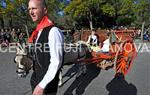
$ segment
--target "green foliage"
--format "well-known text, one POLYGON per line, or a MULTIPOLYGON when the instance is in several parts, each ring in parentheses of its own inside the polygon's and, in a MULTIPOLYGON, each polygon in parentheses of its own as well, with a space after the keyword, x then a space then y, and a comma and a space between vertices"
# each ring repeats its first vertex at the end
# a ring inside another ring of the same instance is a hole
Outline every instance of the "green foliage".
POLYGON ((149 17, 150 13, 150 4, 149 0, 139 0, 134 6, 133 10, 134 14, 134 15, 136 18, 137 19, 133 22, 138 26, 141 26, 143 22, 147 22, 146 23, 147 26, 149 24, 150 26, 150 15, 149 17))
POLYGON ((150 19, 149 14, 150 16, 150 8, 149 10, 150 5, 148 1, 149 0, 72 0, 72 2, 66 7, 64 9, 66 15, 71 15, 70 17, 76 21, 86 21, 83 19, 87 18, 87 21, 89 18, 89 22, 91 19, 93 22, 94 23, 98 23, 96 24, 101 26, 97 26, 94 24, 97 27, 103 27, 104 24, 104 27, 107 27, 105 23, 108 23, 108 20, 110 21, 109 18, 113 18, 112 19, 111 21, 115 21, 115 24, 113 24, 118 26, 123 25, 129 25, 129 26, 134 23, 136 27, 136 24, 140 24, 144 21, 148 20, 150 19), (99 22, 99 23, 97 22, 98 20, 99 22), (91 16, 90 14, 91 12, 91 16), (109 19, 107 20, 105 19, 109 19), (137 22, 138 20, 138 23, 137 22))
POLYGON ((121 8, 122 7, 119 12, 119 13, 123 15, 124 14, 130 14, 128 13, 132 12, 132 10, 133 0, 123 0, 122 4, 121 8))
POLYGON ((111 5, 107 3, 108 4, 103 5, 102 9, 104 14, 109 14, 111 16, 115 16, 115 8, 111 5))
MULTIPOLYGON (((118 26, 122 25, 127 26, 125 25, 132 26, 141 26, 142 22, 144 21, 148 24, 150 24, 150 4, 149 0, 72 0, 70 4, 69 5, 65 5, 64 2, 60 2, 60 0, 46 0, 46 1, 48 8, 50 18, 58 25, 61 26, 68 28, 83 27, 88 27, 92 26, 89 24, 93 24, 93 27, 97 28, 100 27, 110 27, 115 25, 118 26), (58 16, 57 12, 63 10, 65 14, 64 16, 58 16)), ((7 19, 11 22, 16 22, 22 24, 27 24, 31 27, 35 27, 36 26, 32 23, 28 14, 27 8, 28 6, 28 0, 14 0, 14 3, 10 2, 10 0, 6 0, 7 6, 7 8, 4 8, 0 7, 0 21, 2 21, 2 19, 7 19)))

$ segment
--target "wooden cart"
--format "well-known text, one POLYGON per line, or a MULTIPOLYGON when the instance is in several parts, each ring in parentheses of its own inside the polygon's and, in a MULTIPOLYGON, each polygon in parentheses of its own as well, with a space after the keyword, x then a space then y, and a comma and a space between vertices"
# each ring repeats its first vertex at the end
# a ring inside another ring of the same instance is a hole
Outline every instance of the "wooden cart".
MULTIPOLYGON (((115 68, 116 74, 114 75, 123 74, 125 76, 127 74, 131 67, 135 58, 137 53, 136 48, 134 42, 134 31, 129 31, 115 30, 114 32, 117 37, 120 41, 112 43, 111 42, 110 51, 108 53, 98 52, 94 51, 94 50, 90 52, 92 56, 83 60, 79 60, 82 61, 83 61, 87 63, 92 63, 97 65, 95 66, 102 68, 102 69, 115 68)), ((97 32, 97 34, 99 37, 100 42, 103 42, 105 40, 106 32, 97 32)), ((86 32, 81 35, 79 36, 81 36, 81 40, 86 41, 85 39, 87 39, 87 37, 91 34, 88 32, 86 32)))

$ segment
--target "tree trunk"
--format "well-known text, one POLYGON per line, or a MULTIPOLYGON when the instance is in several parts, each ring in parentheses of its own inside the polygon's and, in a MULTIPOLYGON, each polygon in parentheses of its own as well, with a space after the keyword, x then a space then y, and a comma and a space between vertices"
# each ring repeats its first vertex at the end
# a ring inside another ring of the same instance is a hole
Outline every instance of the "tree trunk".
POLYGON ((9 27, 12 27, 12 17, 10 17, 9 23, 9 27))
POLYGON ((142 28, 141 35, 141 41, 143 41, 143 35, 145 23, 145 20, 142 24, 142 28))
POLYGON ((89 21, 90 25, 90 29, 92 30, 93 29, 93 25, 92 21, 89 21))
POLYGON ((28 29, 28 26, 25 24, 23 24, 25 28, 26 33, 28 38, 30 37, 28 29))
POLYGON ((88 18, 90 26, 91 31, 93 28, 92 15, 91 11, 90 10, 88 18))
POLYGON ((4 22, 3 17, 0 17, 1 27, 2 28, 4 28, 4 22))

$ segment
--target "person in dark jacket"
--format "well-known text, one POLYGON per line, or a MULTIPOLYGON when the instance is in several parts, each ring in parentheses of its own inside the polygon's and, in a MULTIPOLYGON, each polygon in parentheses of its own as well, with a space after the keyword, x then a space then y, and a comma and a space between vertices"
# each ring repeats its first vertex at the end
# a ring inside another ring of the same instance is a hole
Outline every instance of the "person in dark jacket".
POLYGON ((62 34, 60 29, 54 26, 53 22, 48 18, 47 13, 48 11, 46 5, 45 0, 29 0, 28 6, 29 14, 30 15, 32 19, 37 25, 36 29, 32 32, 32 34, 28 40, 29 43, 34 43, 35 45, 35 60, 33 66, 33 73, 31 79, 31 85, 33 93, 32 95, 56 95, 57 91, 58 84, 59 78, 59 73, 63 60, 63 34, 62 34))

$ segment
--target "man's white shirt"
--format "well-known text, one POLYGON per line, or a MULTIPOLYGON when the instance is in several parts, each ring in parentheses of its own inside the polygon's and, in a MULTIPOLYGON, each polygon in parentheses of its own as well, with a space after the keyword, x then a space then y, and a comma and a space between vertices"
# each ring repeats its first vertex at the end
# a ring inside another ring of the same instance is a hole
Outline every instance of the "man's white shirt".
POLYGON ((97 44, 97 36, 95 35, 90 35, 88 39, 87 43, 90 43, 91 38, 93 41, 91 42, 97 44))
POLYGON ((109 52, 110 48, 110 39, 109 38, 107 39, 103 42, 103 45, 101 49, 102 52, 109 52))
MULTIPOLYGON (((43 88, 44 89, 48 83, 52 81, 54 78, 57 72, 61 66, 62 64, 63 56, 62 58, 63 54, 63 43, 64 43, 63 41, 64 37, 63 39, 63 35, 61 31, 61 30, 56 27, 52 27, 49 33, 48 38, 48 43, 50 50, 50 56, 51 56, 50 60, 50 64, 46 73, 43 78, 39 84, 39 86, 43 88)), ((38 36, 36 40, 37 41, 40 36, 42 31, 39 31, 38 36)))

